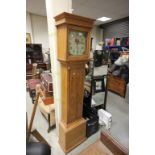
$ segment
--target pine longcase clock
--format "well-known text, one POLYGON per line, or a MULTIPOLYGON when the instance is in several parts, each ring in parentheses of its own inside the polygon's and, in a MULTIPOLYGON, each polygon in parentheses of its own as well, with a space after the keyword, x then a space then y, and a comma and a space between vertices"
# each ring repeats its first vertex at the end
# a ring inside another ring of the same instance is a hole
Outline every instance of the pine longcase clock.
POLYGON ((93 25, 94 20, 87 18, 67 13, 63 13, 55 17, 56 24, 57 28, 58 54, 58 59, 61 64, 61 83, 62 107, 61 112, 62 110, 61 120, 59 126, 59 142, 64 152, 68 152, 86 139, 86 120, 82 117, 83 105, 84 82, 85 72, 85 64, 89 59, 90 46, 91 38, 91 29, 93 25))

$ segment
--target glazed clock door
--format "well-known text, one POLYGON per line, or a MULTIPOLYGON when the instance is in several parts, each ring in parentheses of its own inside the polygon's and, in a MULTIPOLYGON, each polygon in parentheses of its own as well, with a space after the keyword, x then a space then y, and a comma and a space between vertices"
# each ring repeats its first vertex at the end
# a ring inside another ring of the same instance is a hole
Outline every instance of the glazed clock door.
POLYGON ((69 51, 69 55, 76 56, 83 55, 85 53, 86 49, 87 41, 86 42, 87 36, 87 32, 75 30, 70 30, 69 33, 68 44, 69 48, 68 46, 69 51))

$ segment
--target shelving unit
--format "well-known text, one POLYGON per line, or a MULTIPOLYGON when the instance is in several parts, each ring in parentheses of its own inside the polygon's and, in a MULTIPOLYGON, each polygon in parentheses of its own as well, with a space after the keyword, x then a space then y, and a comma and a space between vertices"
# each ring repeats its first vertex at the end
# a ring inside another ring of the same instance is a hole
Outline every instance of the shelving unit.
POLYGON ((111 46, 103 46, 103 49, 109 49, 116 48, 121 51, 122 50, 122 46, 123 47, 129 48, 129 45, 123 45, 125 46, 121 45, 115 45, 111 46))

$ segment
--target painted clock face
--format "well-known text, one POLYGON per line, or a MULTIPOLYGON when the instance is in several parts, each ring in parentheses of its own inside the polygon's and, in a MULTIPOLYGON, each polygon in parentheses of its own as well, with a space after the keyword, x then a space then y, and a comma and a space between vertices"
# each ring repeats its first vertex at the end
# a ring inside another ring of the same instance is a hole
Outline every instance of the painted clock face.
POLYGON ((69 50, 69 54, 72 55, 83 55, 86 49, 86 37, 87 33, 85 32, 74 30, 70 30, 69 33, 69 38, 68 42, 69 41, 68 43, 69 47, 68 46, 69 50))

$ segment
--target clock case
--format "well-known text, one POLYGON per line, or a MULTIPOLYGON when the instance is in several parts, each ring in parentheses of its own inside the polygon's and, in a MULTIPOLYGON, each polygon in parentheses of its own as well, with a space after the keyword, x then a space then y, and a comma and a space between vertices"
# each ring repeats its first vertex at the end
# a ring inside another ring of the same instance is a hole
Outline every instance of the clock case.
POLYGON ((82 117, 83 107, 84 84, 85 70, 85 63, 90 60, 89 59, 89 55, 91 38, 91 29, 93 25, 94 20, 87 18, 67 13, 63 13, 55 17, 56 24, 57 28, 57 40, 58 48, 57 46, 58 52, 58 60, 60 61, 61 67, 61 97, 62 101, 61 108, 61 119, 59 125, 59 143, 61 147, 66 153, 70 151, 85 140, 86 138, 86 120, 82 117), (70 55, 69 53, 68 46, 69 40, 68 42, 69 32, 71 30, 75 30, 85 32, 87 33, 86 42, 87 43, 85 51, 82 55, 70 55))
POLYGON ((94 20, 87 18, 75 15, 67 13, 63 13, 55 17, 56 24, 57 28, 57 41, 59 45, 58 48, 58 60, 61 61, 88 61, 89 57, 90 48, 91 42, 91 31, 94 20), (83 32, 86 32, 86 47, 84 53, 81 55, 73 55, 69 54, 69 32, 72 30, 83 32), (80 23, 79 21, 80 19, 80 23))

